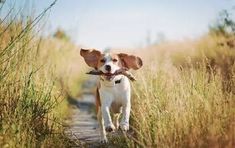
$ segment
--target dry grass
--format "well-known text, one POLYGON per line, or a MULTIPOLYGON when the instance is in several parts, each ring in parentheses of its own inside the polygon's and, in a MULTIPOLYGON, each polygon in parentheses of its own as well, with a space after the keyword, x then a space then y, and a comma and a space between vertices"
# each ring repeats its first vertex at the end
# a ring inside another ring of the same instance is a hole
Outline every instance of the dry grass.
POLYGON ((69 87, 76 96, 75 88, 77 91, 79 80, 79 73, 81 69, 77 63, 79 59, 78 49, 71 43, 60 40, 47 38, 40 38, 39 33, 41 28, 37 29, 35 28, 41 20, 46 11, 42 12, 38 17, 23 17, 22 19, 20 14, 15 14, 10 11, 5 20, 0 20, 0 109, 0 147, 64 147, 73 144, 64 134, 62 123, 64 115, 67 114, 66 97, 60 87, 59 80, 68 81, 71 85, 69 87))
POLYGON ((151 54, 143 55, 144 59, 153 59, 151 60, 145 60, 143 69, 138 72, 138 80, 133 86, 131 121, 132 128, 135 132, 133 137, 138 140, 128 142, 131 146, 158 147, 235 147, 235 96, 234 89, 235 79, 234 74, 235 70, 234 61, 235 57, 234 55, 235 51, 233 47, 221 46, 217 42, 224 42, 223 37, 207 36, 199 40, 182 43, 178 43, 174 45, 168 44, 152 47, 149 50, 151 54), (166 50, 171 47, 175 47, 178 50, 166 50))
MULTIPOLYGON (((166 43, 140 50, 135 54, 142 56, 144 60, 144 67, 136 73, 138 80, 133 86, 131 121, 131 126, 134 133, 130 139, 126 139, 122 137, 113 141, 115 145, 132 147, 136 146, 147 147, 235 147, 235 68, 234 64, 235 54, 235 49, 226 43, 226 38, 222 36, 213 36, 207 35, 195 41, 187 41, 179 43, 166 43)), ((59 86, 59 80, 63 80, 66 84, 72 95, 76 96, 84 76, 79 74, 84 72, 85 68, 80 66, 81 60, 78 48, 69 42, 52 38, 39 38, 37 30, 32 29, 42 17, 37 18, 35 22, 33 18, 16 20, 14 16, 0 22, 0 109, 0 147, 63 147, 68 146, 73 143, 65 137, 63 133, 62 121, 67 109, 64 95, 59 86)))

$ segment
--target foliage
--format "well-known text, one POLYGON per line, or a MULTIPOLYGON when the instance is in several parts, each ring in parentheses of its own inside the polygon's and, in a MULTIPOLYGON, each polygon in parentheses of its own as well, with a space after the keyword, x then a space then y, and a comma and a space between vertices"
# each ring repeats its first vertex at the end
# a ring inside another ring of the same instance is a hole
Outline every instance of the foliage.
POLYGON ((231 16, 231 15, 227 10, 223 10, 220 14, 217 20, 214 24, 210 26, 210 32, 213 34, 227 36, 231 35, 235 35, 235 23, 231 16))
POLYGON ((56 32, 54 33, 53 37, 64 40, 69 41, 70 39, 70 38, 66 33, 65 31, 59 28, 58 28, 56 32))

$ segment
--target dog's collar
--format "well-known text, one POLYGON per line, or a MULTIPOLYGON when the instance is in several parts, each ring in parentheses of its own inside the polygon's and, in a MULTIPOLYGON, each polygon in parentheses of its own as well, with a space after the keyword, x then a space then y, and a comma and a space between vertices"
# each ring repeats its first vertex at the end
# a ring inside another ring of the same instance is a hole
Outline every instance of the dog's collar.
MULTIPOLYGON (((115 82, 111 84, 114 84, 109 86, 113 86, 122 82, 122 78, 120 78, 119 80, 113 81, 115 82)), ((100 79, 101 81, 105 81, 101 76, 100 79)))
POLYGON ((120 79, 115 81, 115 84, 117 84, 121 83, 122 78, 120 79))

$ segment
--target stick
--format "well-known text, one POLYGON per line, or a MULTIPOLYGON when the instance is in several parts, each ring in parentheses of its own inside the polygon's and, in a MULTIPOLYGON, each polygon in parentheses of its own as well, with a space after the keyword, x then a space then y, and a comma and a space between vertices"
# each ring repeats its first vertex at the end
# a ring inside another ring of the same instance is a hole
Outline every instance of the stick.
MULTIPOLYGON (((123 75, 127 77, 132 81, 136 81, 136 79, 129 71, 128 72, 126 68, 123 68, 118 70, 114 73, 110 75, 119 75, 119 74, 123 75)), ((108 75, 106 74, 101 71, 96 70, 92 70, 89 72, 85 74, 96 75, 108 75)))

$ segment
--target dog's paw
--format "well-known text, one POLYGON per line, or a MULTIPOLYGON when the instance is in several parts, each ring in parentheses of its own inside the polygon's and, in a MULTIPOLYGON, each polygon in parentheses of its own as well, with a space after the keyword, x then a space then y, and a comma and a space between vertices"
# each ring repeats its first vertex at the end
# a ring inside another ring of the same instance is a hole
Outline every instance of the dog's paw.
POLYGON ((121 124, 120 127, 121 130, 126 132, 127 131, 129 130, 129 125, 127 124, 121 124))
POLYGON ((109 125, 105 127, 106 132, 110 132, 115 131, 115 126, 112 124, 109 125))
POLYGON ((100 139, 100 143, 104 144, 108 143, 107 137, 104 137, 100 139))

